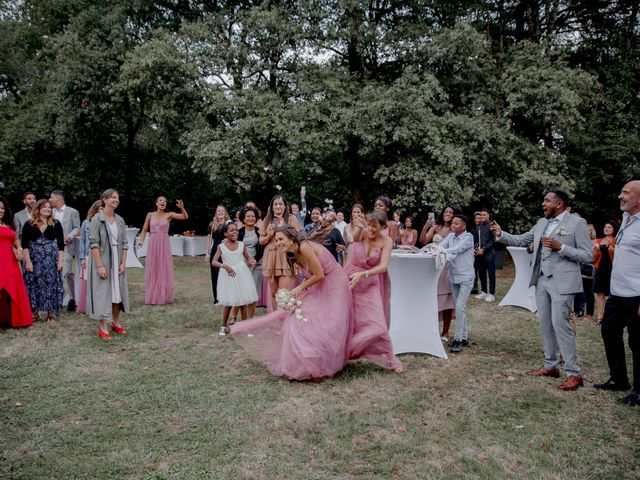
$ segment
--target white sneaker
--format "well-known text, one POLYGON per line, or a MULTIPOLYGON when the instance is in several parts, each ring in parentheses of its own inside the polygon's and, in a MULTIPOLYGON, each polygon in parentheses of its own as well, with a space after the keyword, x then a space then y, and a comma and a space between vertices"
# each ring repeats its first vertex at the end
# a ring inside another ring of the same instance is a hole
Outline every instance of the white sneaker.
POLYGON ((481 300, 485 299, 487 296, 488 295, 484 292, 481 292, 477 295, 475 295, 475 298, 481 300))
POLYGON ((495 296, 491 294, 486 294, 484 301, 490 303, 495 301, 495 296))
POLYGON ((227 327, 221 327, 219 332, 219 336, 226 336, 229 330, 227 327))

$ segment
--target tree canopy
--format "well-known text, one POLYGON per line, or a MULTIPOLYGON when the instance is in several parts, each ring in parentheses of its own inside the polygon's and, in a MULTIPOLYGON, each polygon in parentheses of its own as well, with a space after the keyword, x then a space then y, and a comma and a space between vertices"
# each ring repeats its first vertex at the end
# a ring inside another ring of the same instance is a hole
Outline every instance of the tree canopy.
POLYGON ((522 228, 537 216, 545 189, 563 187, 574 196, 579 211, 597 223, 617 214, 616 198, 623 181, 639 175, 640 32, 637 2, 593 0, 458 1, 430 0, 272 0, 166 1, 0 0, 0 171, 9 195, 16 200, 28 188, 42 195, 61 187, 81 206, 87 206, 107 186, 120 189, 125 219, 138 225, 158 194, 186 200, 195 228, 202 230, 217 202, 231 207, 252 199, 263 206, 276 191, 293 198, 304 184, 311 204, 321 204, 326 197, 342 209, 359 200, 370 207, 376 194, 387 193, 400 211, 419 215, 454 202, 472 210, 486 205, 495 209, 503 223, 522 228))

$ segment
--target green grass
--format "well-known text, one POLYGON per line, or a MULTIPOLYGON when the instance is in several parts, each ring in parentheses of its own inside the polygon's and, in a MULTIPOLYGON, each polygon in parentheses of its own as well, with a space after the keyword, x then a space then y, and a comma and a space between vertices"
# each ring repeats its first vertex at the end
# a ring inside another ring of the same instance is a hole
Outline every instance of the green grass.
MULTIPOLYGON (((527 377, 523 372, 542 363, 541 343, 535 316, 524 310, 471 300, 469 310, 472 347, 446 361, 422 355, 403 355, 406 372, 398 376, 362 362, 350 363, 342 374, 321 383, 302 383, 271 377, 263 367, 251 361, 234 342, 217 336, 222 310, 212 307, 208 268, 202 259, 176 258, 176 304, 162 307, 143 306, 143 271, 129 270, 133 313, 124 319, 129 333, 106 344, 98 339, 95 324, 84 316, 65 314, 55 326, 40 323, 26 330, 3 331, 0 336, 0 478, 39 479, 95 478, 152 479, 292 478, 299 479, 468 478, 601 479, 640 478, 640 410, 615 404, 616 394, 596 391, 589 385, 608 376, 598 327, 578 320, 579 357, 589 386, 572 393, 557 391, 558 380, 527 377)), ((508 269, 498 279, 498 299, 503 296, 511 281, 508 269)))

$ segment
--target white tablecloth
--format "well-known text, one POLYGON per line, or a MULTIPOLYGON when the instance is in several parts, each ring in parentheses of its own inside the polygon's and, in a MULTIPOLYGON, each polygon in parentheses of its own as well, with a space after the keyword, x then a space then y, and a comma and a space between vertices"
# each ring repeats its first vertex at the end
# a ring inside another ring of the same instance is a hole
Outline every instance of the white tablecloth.
POLYGON ((138 259, 136 255, 136 236, 139 231, 139 228, 127 228, 126 231, 129 248, 127 253, 126 266, 128 268, 143 268, 143 266, 138 259))
POLYGON ((185 237, 175 235, 169 237, 170 241, 171 249, 173 256, 184 256, 184 243, 185 237))
POLYGON ((184 246, 183 250, 184 256, 196 256, 205 255, 206 251, 207 240, 207 236, 198 236, 194 237, 183 237, 184 246))
POLYGON ((537 309, 535 297, 535 287, 529 287, 529 284, 532 272, 533 254, 529 253, 525 247, 518 247, 510 246, 506 248, 510 253, 513 259, 515 268, 515 278, 513 283, 506 295, 499 304, 499 306, 518 306, 529 310, 534 313, 537 309))
POLYGON ((425 255, 417 254, 393 253, 388 269, 391 283, 391 318, 389 331, 395 354, 414 352, 426 353, 443 358, 448 358, 443 347, 439 332, 437 305, 437 285, 441 270, 436 268, 435 258, 425 255))

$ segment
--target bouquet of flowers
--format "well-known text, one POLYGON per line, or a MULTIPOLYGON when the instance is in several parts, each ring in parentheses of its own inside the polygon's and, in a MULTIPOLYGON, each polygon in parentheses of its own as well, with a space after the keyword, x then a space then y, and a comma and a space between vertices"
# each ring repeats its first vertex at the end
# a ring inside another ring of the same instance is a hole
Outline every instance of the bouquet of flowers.
POLYGON ((298 320, 307 321, 309 320, 303 316, 302 307, 302 302, 294 297, 289 290, 283 289, 279 289, 276 293, 276 305, 278 309, 281 309, 294 314, 298 320))

